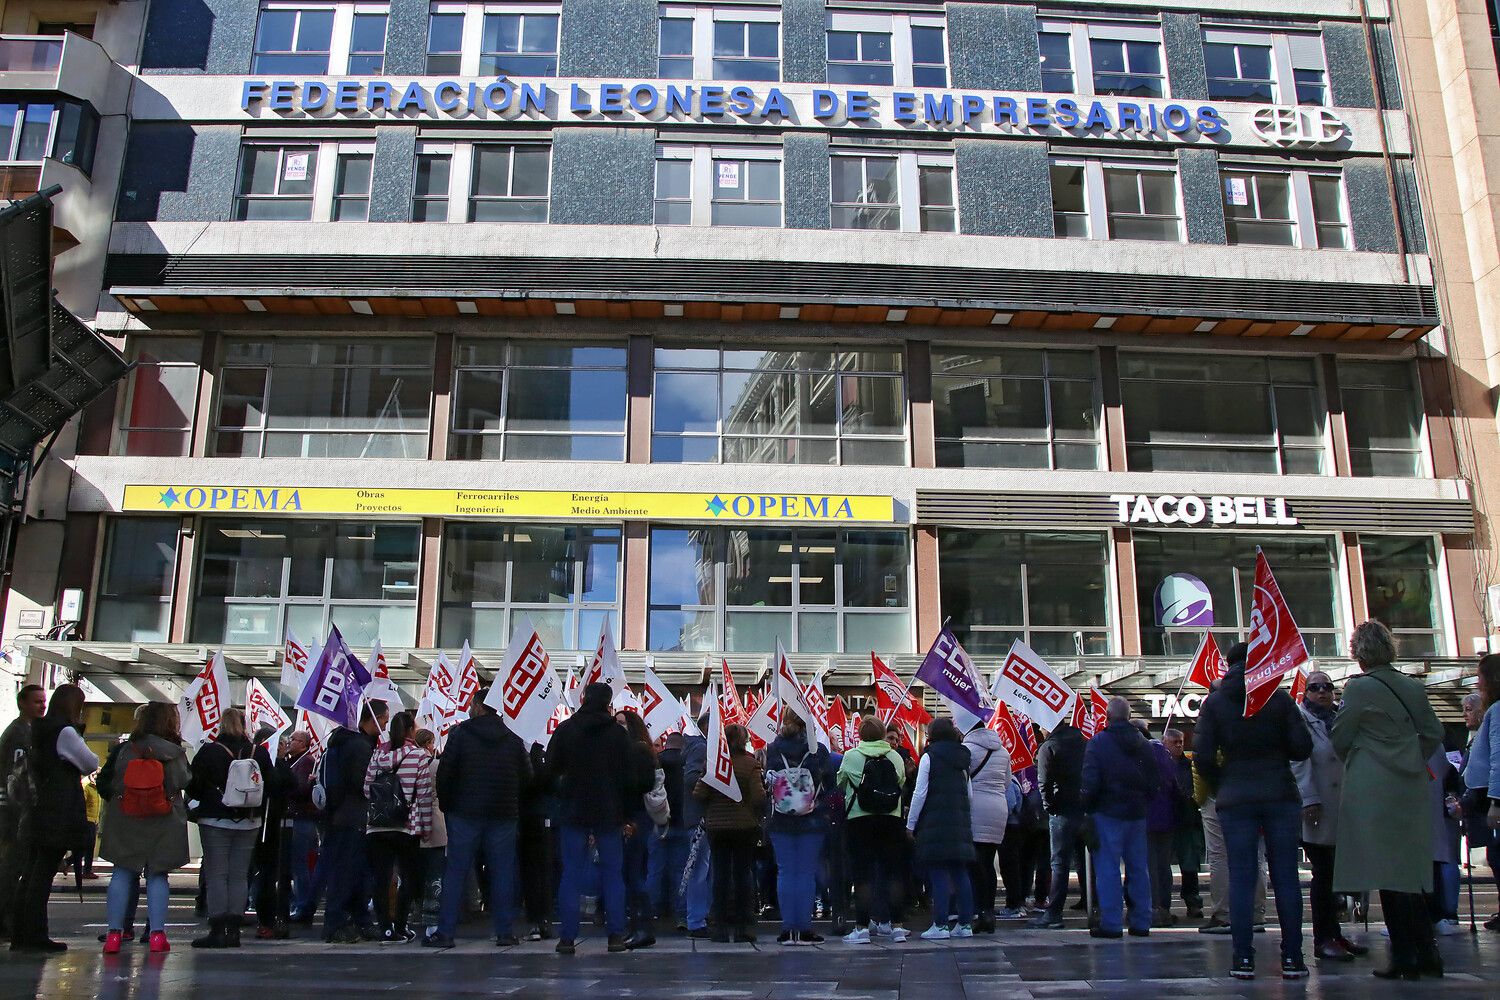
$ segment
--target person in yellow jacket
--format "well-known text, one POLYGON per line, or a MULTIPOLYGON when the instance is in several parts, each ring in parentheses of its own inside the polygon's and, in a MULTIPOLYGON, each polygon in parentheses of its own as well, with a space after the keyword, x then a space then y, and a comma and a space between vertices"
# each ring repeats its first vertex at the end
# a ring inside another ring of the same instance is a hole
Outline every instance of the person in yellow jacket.
POLYGON ((86 820, 88 825, 87 852, 83 859, 83 878, 91 880, 99 878, 93 867, 97 848, 99 824, 101 814, 102 800, 95 783, 95 777, 91 775, 83 781, 86 820))

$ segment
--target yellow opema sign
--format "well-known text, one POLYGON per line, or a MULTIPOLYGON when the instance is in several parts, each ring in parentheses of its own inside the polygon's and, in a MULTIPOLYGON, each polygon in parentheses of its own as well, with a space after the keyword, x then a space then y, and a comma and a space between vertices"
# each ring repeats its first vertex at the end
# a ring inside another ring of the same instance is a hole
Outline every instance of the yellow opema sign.
POLYGON ((894 500, 887 496, 718 492, 712 493, 466 490, 461 489, 201 486, 169 484, 163 485, 127 485, 122 510, 144 512, 365 515, 401 515, 443 517, 477 516, 568 520, 619 519, 706 521, 828 522, 894 522, 894 500))

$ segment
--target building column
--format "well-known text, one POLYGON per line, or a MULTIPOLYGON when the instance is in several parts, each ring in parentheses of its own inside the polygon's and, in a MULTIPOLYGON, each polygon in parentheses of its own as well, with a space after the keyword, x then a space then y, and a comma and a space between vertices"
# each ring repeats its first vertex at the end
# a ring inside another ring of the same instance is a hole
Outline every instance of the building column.
POLYGON ((455 336, 451 333, 438 333, 435 338, 433 370, 433 400, 430 420, 429 443, 429 460, 442 461, 448 457, 454 358, 455 336))
POLYGON ((442 583, 441 562, 441 543, 444 521, 440 518, 423 518, 419 557, 418 598, 416 637, 415 645, 419 648, 437 648, 438 613, 442 583))
POLYGON ((917 652, 925 651, 942 627, 937 529, 931 526, 916 526, 914 533, 915 603, 917 652))
POLYGON ((1113 347, 1102 347, 1099 352, 1100 376, 1107 464, 1107 471, 1127 471, 1124 423, 1119 381, 1117 350, 1113 347))
POLYGON ((624 577, 622 591, 621 649, 639 651, 647 649, 648 593, 650 560, 649 549, 649 522, 627 520, 624 524, 623 542, 624 577))
POLYGON ((935 428, 932 393, 931 350, 929 341, 909 341, 907 347, 907 386, 910 408, 910 431, 912 442, 912 460, 914 468, 935 468, 935 428))
POLYGON ((184 643, 188 641, 192 598, 193 569, 196 558, 197 524, 194 518, 184 517, 179 528, 173 589, 170 604, 170 624, 169 641, 173 643, 184 643))
POLYGON ((1327 408, 1329 415, 1329 433, 1333 447, 1335 476, 1348 477, 1353 474, 1350 460, 1347 421, 1343 405, 1335 355, 1325 354, 1319 358, 1327 408))
POLYGON ((1453 606, 1456 645, 1459 657, 1466 657, 1473 653, 1476 638, 1488 649, 1496 622, 1489 622, 1490 629, 1486 628, 1484 605, 1487 601, 1487 594, 1475 594, 1476 580, 1481 580, 1479 561, 1474 550, 1476 536, 1446 534, 1441 537, 1453 606))
POLYGON ((206 331, 202 334, 198 391, 192 430, 190 456, 195 457, 205 457, 211 454, 211 437, 215 420, 214 403, 216 383, 221 360, 222 338, 218 333, 206 331))
MULTIPOLYGON (((1350 601, 1350 615, 1355 626, 1368 618, 1368 604, 1363 571, 1362 554, 1358 533, 1344 530, 1341 535, 1350 601)), ((1348 473, 1340 471, 1341 476, 1348 473)))
POLYGON ((627 339, 627 427, 626 462, 646 464, 651 461, 652 390, 654 374, 654 348, 652 336, 632 336, 627 339))
POLYGON ((1112 528, 1112 545, 1114 553, 1116 604, 1121 642, 1120 656, 1142 656, 1141 627, 1137 597, 1137 579, 1131 530, 1127 527, 1112 528))

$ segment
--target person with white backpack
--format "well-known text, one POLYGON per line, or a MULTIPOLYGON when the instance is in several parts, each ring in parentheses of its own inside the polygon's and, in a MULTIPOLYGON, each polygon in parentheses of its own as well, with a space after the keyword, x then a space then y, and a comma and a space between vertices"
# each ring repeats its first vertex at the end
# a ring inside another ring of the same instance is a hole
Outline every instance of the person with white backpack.
POLYGON ((783 925, 777 943, 790 946, 819 944, 824 940, 812 928, 819 858, 827 830, 826 815, 818 807, 821 790, 835 779, 829 751, 820 745, 810 746, 803 719, 787 712, 779 736, 765 749, 765 778, 771 805, 768 824, 777 870, 777 896, 783 925))
POLYGON ((193 948, 234 948, 240 946, 240 928, 247 902, 249 869, 254 846, 264 819, 262 808, 266 792, 265 783, 273 768, 265 748, 253 746, 246 732, 244 713, 238 708, 225 709, 216 736, 199 748, 192 762, 192 775, 188 788, 191 816, 199 825, 203 849, 202 862, 210 933, 192 941, 193 948))

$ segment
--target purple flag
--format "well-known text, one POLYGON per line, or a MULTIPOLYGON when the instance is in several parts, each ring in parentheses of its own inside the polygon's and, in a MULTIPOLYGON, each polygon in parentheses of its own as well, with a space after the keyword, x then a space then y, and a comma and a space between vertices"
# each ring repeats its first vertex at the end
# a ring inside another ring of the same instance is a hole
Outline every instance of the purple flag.
POLYGON ((970 658, 949 629, 944 627, 939 633, 915 674, 915 678, 924 682, 957 709, 961 709, 980 721, 987 721, 993 711, 993 705, 970 658))
POLYGON ((372 681, 371 675, 346 644, 336 626, 333 626, 319 657, 309 674, 297 703, 298 707, 328 719, 341 726, 352 729, 358 729, 360 704, 364 688, 372 681))

